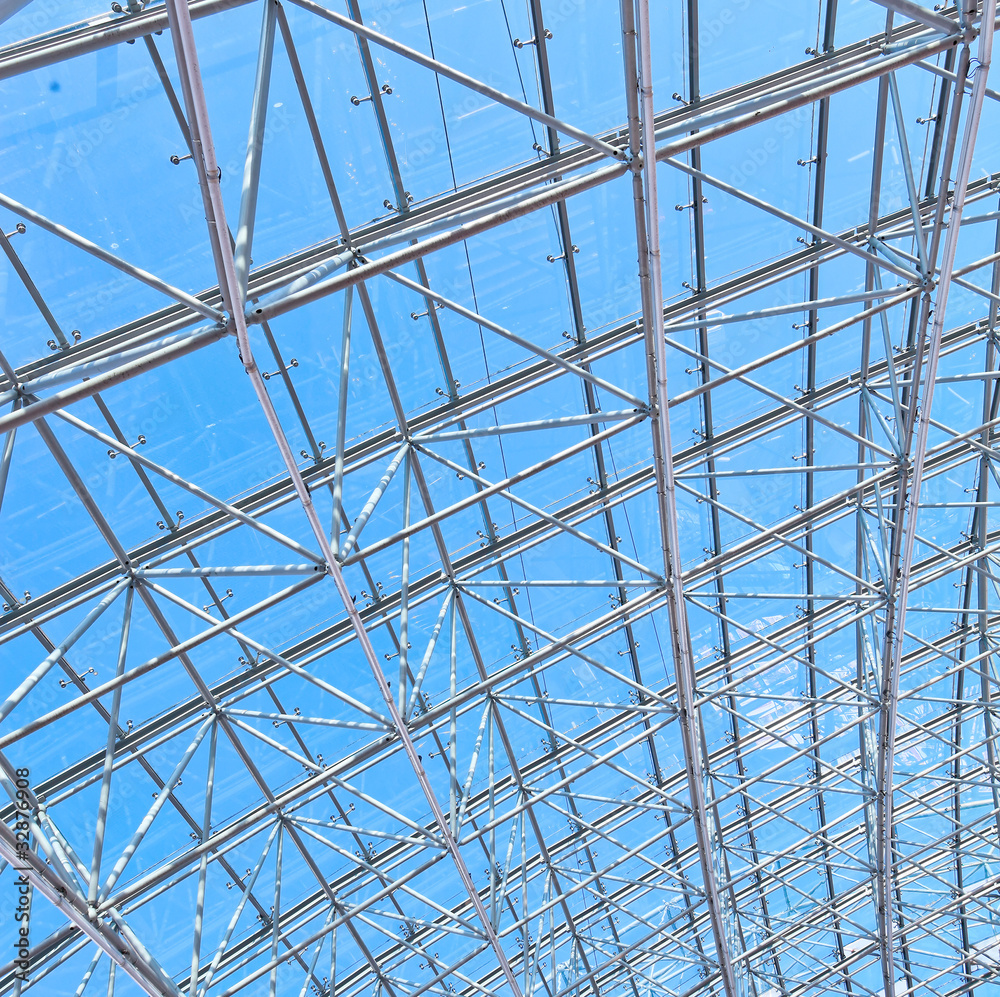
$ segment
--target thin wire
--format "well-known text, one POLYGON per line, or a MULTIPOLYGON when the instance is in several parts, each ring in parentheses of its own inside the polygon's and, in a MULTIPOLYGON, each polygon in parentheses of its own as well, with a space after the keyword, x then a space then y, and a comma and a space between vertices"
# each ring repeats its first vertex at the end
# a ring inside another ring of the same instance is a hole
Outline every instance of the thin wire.
MULTIPOLYGON (((456 173, 454 163, 447 118, 443 103, 443 97, 441 87, 441 76, 435 72, 434 76, 437 90, 439 106, 445 138, 445 141, 454 190, 458 189, 456 173)), ((425 22, 430 49, 431 57, 436 59, 435 48, 430 25, 426 0, 422 0, 425 22)))
MULTIPOLYGON (((440 84, 440 78, 436 76, 439 104, 445 134, 449 163, 454 189, 457 189, 457 179, 440 84)), ((469 277, 474 311, 479 314, 478 300, 467 240, 462 242, 469 277)), ((487 384, 492 381, 482 325, 477 325, 487 384)), ((426 28, 432 57, 435 57, 434 46, 426 0, 422 0, 426 28)), ((503 478, 508 476, 507 465, 501 436, 498 441, 503 469, 503 478)), ((516 517, 512 503, 507 503, 510 507, 512 527, 516 530, 516 517)), ((499 426, 499 420, 495 405, 491 409, 495 425, 499 426)), ((510 28, 505 6, 504 15, 509 36, 510 28)), ((532 132, 534 136, 534 127, 532 122, 532 132)), ((521 73, 518 67, 519 79, 521 73)), ((524 89, 522 80, 522 94, 524 89)), ((513 52, 513 42, 511 46, 513 52)))
MULTIPOLYGON (((511 48, 514 63, 518 78, 523 101, 524 103, 528 103, 526 90, 519 62, 513 42, 514 40, 511 28, 505 0, 501 0, 501 7, 511 48)), ((527 119, 532 133, 533 142, 537 143, 538 139, 535 129, 535 122, 531 119, 527 119)))

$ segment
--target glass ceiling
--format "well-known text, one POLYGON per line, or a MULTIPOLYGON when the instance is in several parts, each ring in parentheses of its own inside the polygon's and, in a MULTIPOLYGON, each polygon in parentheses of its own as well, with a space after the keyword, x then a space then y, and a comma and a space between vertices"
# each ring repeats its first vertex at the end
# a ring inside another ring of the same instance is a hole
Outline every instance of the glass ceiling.
POLYGON ((907 0, 475 0, 166 0, 0 0, 0 310, 0 925, 0 994, 321 997, 814 997, 989 997, 1000 979, 1000 797, 997 751, 1000 615, 999 463, 1000 93, 988 84, 997 0, 932 8, 907 0))

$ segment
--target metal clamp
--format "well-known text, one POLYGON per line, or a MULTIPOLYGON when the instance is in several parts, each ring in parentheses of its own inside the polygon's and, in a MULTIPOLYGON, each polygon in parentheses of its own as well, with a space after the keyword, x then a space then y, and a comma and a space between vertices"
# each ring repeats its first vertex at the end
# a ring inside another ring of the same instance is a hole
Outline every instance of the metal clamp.
MULTIPOLYGON (((69 349, 71 344, 61 345, 55 339, 48 340, 46 345, 53 351, 69 349)), ((75 343, 79 343, 82 339, 82 333, 78 330, 72 330, 71 334, 75 343)))
MULTIPOLYGON (((145 445, 147 441, 145 435, 141 434, 137 438, 136 443, 132 444, 130 448, 134 449, 141 445, 145 445)), ((109 449, 107 451, 109 458, 114 459, 120 454, 120 451, 113 449, 109 449)))
MULTIPOLYGON (((286 724, 288 721, 283 720, 279 721, 276 720, 271 722, 274 728, 278 728, 286 724)), ((294 707, 293 714, 295 716, 301 716, 301 712, 299 707, 294 707)))
POLYGON ((439 310, 445 307, 441 304, 435 302, 428 310, 421 312, 411 312, 410 317, 415 321, 421 317, 428 316, 435 310, 439 310))
POLYGON ((324 441, 318 441, 319 455, 317 456, 310 454, 304 449, 299 450, 300 454, 304 459, 308 459, 317 462, 322 460, 323 452, 328 448, 324 441))
MULTIPOLYGON (((231 588, 226 588, 226 595, 219 599, 218 601, 220 604, 225 601, 234 597, 234 594, 231 588)), ((214 604, 203 605, 203 609, 206 613, 216 604, 212 603, 214 604)))
POLYGON ((296 358, 292 358, 288 365, 284 366, 273 372, 262 372, 262 376, 264 380, 268 380, 272 377, 277 376, 293 368, 296 368, 300 365, 296 358))
MULTIPOLYGON (((79 682, 85 682, 85 676, 89 674, 97 676, 97 671, 92 666, 76 676, 79 682)), ((73 684, 72 680, 64 679, 60 679, 58 685, 64 689, 73 684)))
MULTIPOLYGON (((395 205, 387 198, 383 200, 383 207, 390 211, 398 212, 401 209, 395 205)), ((408 191, 404 191, 404 195, 408 206, 414 199, 412 194, 408 191)))
MULTIPOLYGON (((531 39, 523 40, 516 38, 512 41, 515 48, 520 49, 527 45, 537 45, 538 41, 537 37, 532 37, 531 39)), ((552 32, 548 29, 543 29, 543 35, 545 39, 552 39, 552 32)))
MULTIPOLYGON (((556 255, 550 254, 546 256, 547 261, 551 263, 567 258, 567 252, 563 252, 562 254, 556 255)), ((577 245, 572 245, 570 248, 571 252, 577 254, 581 251, 577 245)))
MULTIPOLYGON (((360 106, 361 103, 368 101, 373 101, 374 94, 370 94, 361 98, 353 94, 350 98, 350 102, 355 106, 360 106)), ((388 95, 392 94, 392 88, 385 82, 377 93, 388 95)))

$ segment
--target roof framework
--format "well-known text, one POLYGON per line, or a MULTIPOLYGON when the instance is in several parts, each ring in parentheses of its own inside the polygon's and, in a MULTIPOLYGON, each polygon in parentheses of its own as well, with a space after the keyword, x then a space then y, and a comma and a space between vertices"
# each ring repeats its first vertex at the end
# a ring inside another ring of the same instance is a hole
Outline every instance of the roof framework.
POLYGON ((97 97, 28 168, 0 167, 8 293, 0 366, 0 521, 3 525, 0 886, 7 936, 29 925, 28 954, 7 946, 0 993, 88 993, 570 997, 574 996, 988 995, 1000 974, 1000 827, 995 704, 1000 533, 993 521, 1000 386, 995 330, 1000 292, 998 93, 988 86, 996 0, 932 9, 904 0, 794 6, 784 12, 795 46, 753 47, 750 4, 685 1, 670 24, 648 2, 481 4, 476 36, 451 5, 202 0, 128 5, 56 30, 38 0, 8 20, 0 70, 13 104, 48 85, 16 135, 43 134, 59 73, 79 82, 97 65, 97 97), (571 87, 561 36, 583 38, 614 70, 587 68, 571 87))

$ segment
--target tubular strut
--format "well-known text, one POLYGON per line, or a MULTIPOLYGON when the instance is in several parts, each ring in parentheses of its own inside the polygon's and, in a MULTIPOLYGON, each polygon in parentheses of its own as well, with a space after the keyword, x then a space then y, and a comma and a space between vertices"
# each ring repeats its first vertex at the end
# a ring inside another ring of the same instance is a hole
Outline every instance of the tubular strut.
POLYGON ((154 964, 146 954, 103 922, 88 915, 86 901, 70 889, 43 860, 31 851, 19 852, 14 832, 5 824, 0 821, 0 857, 16 871, 23 875, 85 935, 89 938, 146 993, 152 997, 178 997, 179 992, 160 967, 154 964))
POLYGON ((328 539, 267 392, 262 376, 253 357, 221 194, 220 173, 213 144, 188 5, 180 0, 167 0, 170 24, 192 137, 192 148, 201 186, 217 272, 239 346, 242 361, 324 558, 327 569, 342 600, 372 673, 378 685, 398 735, 464 886, 514 997, 521 997, 520 988, 438 801, 380 666, 375 652, 335 558, 328 539))
MULTIPOLYGON (((728 941, 713 854, 710 823, 703 781, 705 767, 700 748, 702 742, 698 710, 695 704, 695 666, 683 592, 672 447, 668 410, 669 402, 663 308, 655 154, 633 157, 633 163, 648 162, 648 166, 633 174, 633 182, 648 384, 652 405, 654 467, 665 577, 665 594, 670 618, 671 640, 685 767, 706 904, 714 938, 718 968, 727 997, 740 997, 728 941)), ((630 51, 625 54, 631 135, 634 141, 641 129, 643 153, 653 143, 654 121, 648 0, 636 0, 635 20, 630 0, 622 0, 623 33, 635 33, 639 65, 630 51)))
MULTIPOLYGON (((947 303, 976 137, 982 109, 991 57, 997 0, 985 0, 981 23, 976 74, 959 154, 954 191, 942 254, 941 271, 924 369, 924 394, 914 421, 910 420, 912 448, 908 489, 906 485, 906 465, 902 465, 896 523, 892 546, 895 571, 890 567, 889 580, 899 580, 895 601, 895 620, 888 618, 884 645, 878 740, 878 802, 876 820, 876 858, 877 920, 885 997, 892 997, 895 988, 894 931, 893 783, 897 713, 905 621, 913 561, 919 499, 926 455, 936 372, 941 349, 947 303)), ((917 404, 916 390, 911 400, 911 413, 917 404)), ((918 367, 912 377, 916 387, 918 367)))

